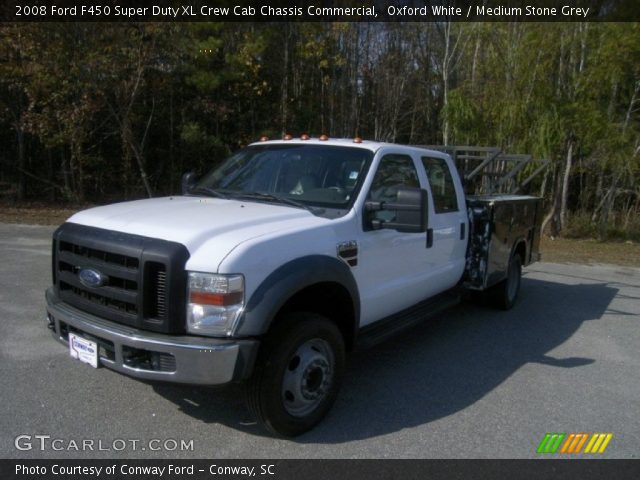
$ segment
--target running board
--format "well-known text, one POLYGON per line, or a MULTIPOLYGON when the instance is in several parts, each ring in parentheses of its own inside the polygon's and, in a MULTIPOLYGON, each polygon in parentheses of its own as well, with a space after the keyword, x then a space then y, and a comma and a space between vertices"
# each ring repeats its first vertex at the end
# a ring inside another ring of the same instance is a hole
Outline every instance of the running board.
POLYGON ((444 310, 455 305, 461 301, 461 294, 456 290, 452 290, 435 296, 400 312, 375 322, 360 329, 358 335, 356 343, 356 349, 366 349, 378 344, 390 337, 400 333, 414 326, 444 310))

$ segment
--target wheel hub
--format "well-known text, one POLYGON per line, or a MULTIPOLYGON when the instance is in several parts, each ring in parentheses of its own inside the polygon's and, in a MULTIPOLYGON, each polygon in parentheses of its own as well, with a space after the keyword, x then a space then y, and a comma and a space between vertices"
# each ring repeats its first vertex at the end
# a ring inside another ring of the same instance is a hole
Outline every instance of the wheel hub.
POLYGON ((318 407, 329 391, 333 380, 333 372, 334 356, 329 344, 323 339, 312 339, 300 345, 291 357, 284 374, 282 385, 282 397, 286 411, 293 416, 303 416, 308 414, 318 407))
POLYGON ((301 393, 306 399, 313 400, 323 396, 328 385, 329 371, 329 366, 325 359, 316 359, 306 368, 302 376, 301 387, 301 393))

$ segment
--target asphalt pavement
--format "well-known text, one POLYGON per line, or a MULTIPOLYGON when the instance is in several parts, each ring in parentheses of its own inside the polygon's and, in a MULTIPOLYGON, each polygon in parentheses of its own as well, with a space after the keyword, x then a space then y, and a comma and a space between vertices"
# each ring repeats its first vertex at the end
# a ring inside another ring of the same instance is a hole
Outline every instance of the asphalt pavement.
POLYGON ((45 323, 44 292, 51 281, 50 240, 53 227, 0 224, 0 458, 485 458, 539 458, 536 449, 547 432, 613 433, 604 454, 578 454, 590 458, 638 458, 640 441, 640 269, 620 266, 537 263, 524 270, 520 301, 512 311, 504 312, 473 304, 462 304, 383 344, 350 357, 341 394, 329 416, 314 430, 294 440, 273 439, 261 430, 245 410, 241 387, 208 389, 144 383, 103 368, 95 369, 70 358, 66 347, 52 339, 45 323))

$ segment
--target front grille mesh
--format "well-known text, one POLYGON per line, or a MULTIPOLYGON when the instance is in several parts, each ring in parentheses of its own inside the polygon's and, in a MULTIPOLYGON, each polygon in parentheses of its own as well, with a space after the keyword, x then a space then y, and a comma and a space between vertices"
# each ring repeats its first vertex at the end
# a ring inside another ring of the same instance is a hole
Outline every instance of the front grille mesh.
POLYGON ((161 319, 166 318, 168 309, 167 274, 165 265, 157 262, 148 262, 145 266, 146 273, 145 278, 146 294, 145 292, 146 306, 145 317, 152 319, 161 319))
POLYGON ((167 309, 166 272, 163 270, 157 272, 156 299, 155 303, 157 311, 157 315, 162 318, 166 317, 167 309))

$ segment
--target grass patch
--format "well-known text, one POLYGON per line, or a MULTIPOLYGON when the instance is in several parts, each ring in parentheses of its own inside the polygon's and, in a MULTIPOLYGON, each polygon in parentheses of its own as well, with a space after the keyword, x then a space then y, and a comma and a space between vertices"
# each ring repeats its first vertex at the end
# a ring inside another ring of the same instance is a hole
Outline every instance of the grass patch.
POLYGON ((543 261, 557 263, 567 263, 590 264, 598 263, 611 264, 634 267, 640 267, 640 244, 631 241, 621 242, 610 241, 602 242, 590 239, 556 238, 552 240, 547 237, 543 237, 540 247, 543 261))

